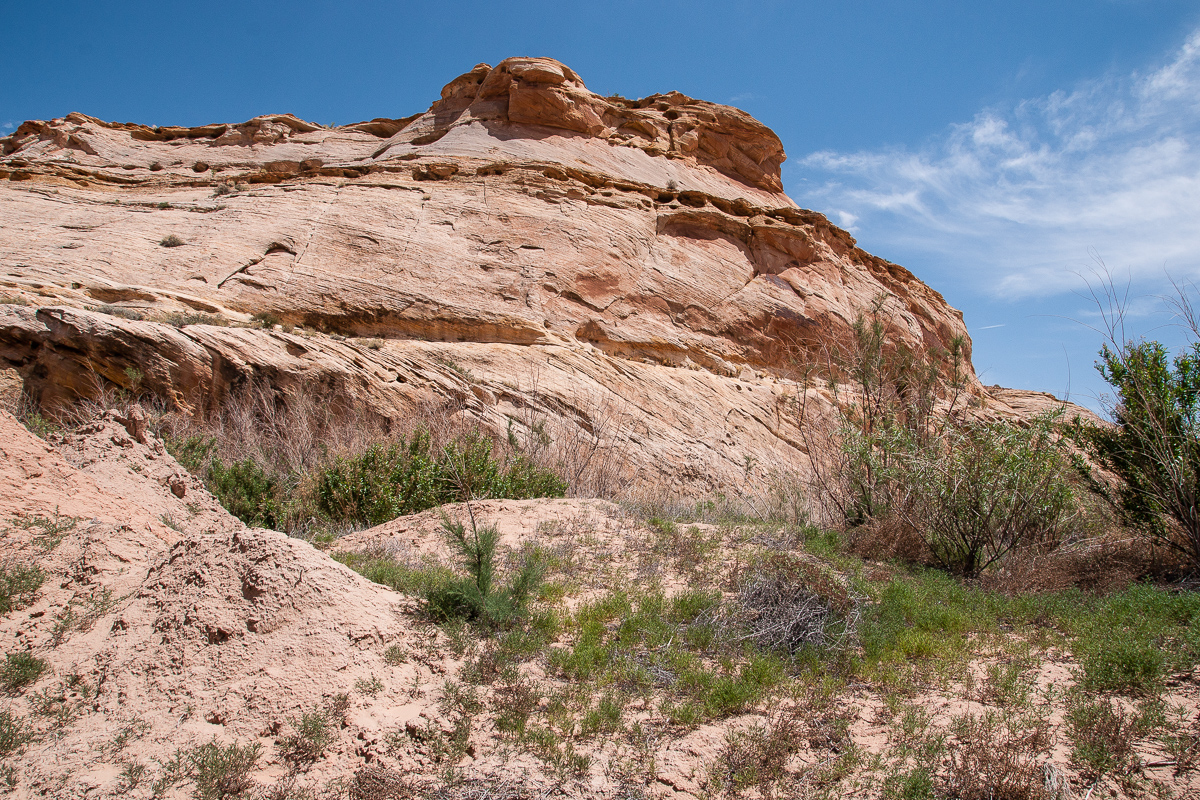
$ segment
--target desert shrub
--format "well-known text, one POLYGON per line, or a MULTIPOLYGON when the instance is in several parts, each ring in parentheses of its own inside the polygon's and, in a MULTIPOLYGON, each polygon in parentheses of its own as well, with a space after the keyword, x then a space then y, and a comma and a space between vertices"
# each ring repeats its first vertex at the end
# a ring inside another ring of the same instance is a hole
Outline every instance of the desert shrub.
POLYGON ((278 314, 271 312, 265 311, 256 313, 251 316, 251 322, 255 327, 269 329, 281 323, 282 319, 278 314))
POLYGON ((210 461, 206 483, 212 493, 228 511, 248 525, 271 528, 277 527, 282 520, 283 514, 276 479, 260 463, 249 457, 226 465, 221 459, 214 457, 210 461))
POLYGON ((0 616, 29 604, 47 577, 40 567, 11 563, 0 567, 0 616))
POLYGON ((161 247, 172 248, 183 246, 187 243, 177 235, 171 234, 162 239, 159 243, 161 247))
POLYGON ((8 692, 14 692, 27 685, 36 681, 48 667, 48 663, 25 651, 6 654, 4 665, 0 665, 0 682, 8 692))
POLYGON ((979 716, 968 713, 954 721, 952 729, 957 745, 948 748, 949 764, 945 781, 946 795, 963 800, 1027 800, 1046 797, 1042 764, 1054 741, 1046 720, 1007 716, 994 712, 986 712, 979 716))
POLYGON ((145 319, 145 315, 141 312, 134 309, 104 304, 94 310, 112 316, 135 321, 141 321, 145 319))
POLYGON ((720 786, 726 796, 739 797, 748 789, 756 788, 762 796, 771 797, 770 787, 784 777, 788 761, 806 744, 802 720, 794 708, 775 713, 765 724, 753 724, 748 729, 728 731, 714 769, 710 769, 710 779, 720 786))
POLYGON ((1115 702, 1107 698, 1086 699, 1077 695, 1069 706, 1066 721, 1071 744, 1070 762, 1088 778, 1098 780, 1106 775, 1127 773, 1136 766, 1138 757, 1135 749, 1138 725, 1136 714, 1125 711, 1115 702))
POLYGON ((1073 429, 1074 438, 1103 466, 1122 478, 1117 497, 1124 521, 1156 543, 1174 550, 1200 568, 1200 342, 1193 342, 1171 361, 1166 348, 1158 342, 1115 341, 1101 350, 1097 369, 1117 393, 1117 403, 1112 410, 1115 427, 1077 422, 1073 429))
POLYGON ((851 593, 843 580, 828 568, 816 562, 778 553, 762 564, 745 571, 739 583, 738 602, 741 611, 739 622, 748 631, 746 635, 760 647, 792 654, 808 649, 826 651, 853 645, 859 618, 859 599, 851 593))
MULTIPOLYGON (((1054 416, 1039 417, 1025 424, 956 421, 952 413, 966 385, 966 342, 955 338, 945 350, 914 351, 893 343, 882 312, 887 298, 880 298, 852 324, 847 341, 831 344, 830 377, 839 411, 833 427, 809 424, 807 437, 818 496, 837 521, 848 527, 905 532, 905 545, 896 554, 929 555, 942 567, 974 577, 1018 546, 1055 538, 1074 507, 1074 497, 1066 478, 1068 464, 1059 446, 1054 416), (908 533, 920 533, 925 547, 912 547, 908 533)), ((854 537, 877 551, 877 536, 854 537)), ((803 401, 798 401, 802 432, 806 423, 803 401)))
POLYGON ((1020 425, 1006 422, 978 423, 946 427, 939 438, 919 448, 910 448, 898 478, 906 497, 900 513, 911 527, 923 533, 932 556, 945 568, 973 576, 993 565, 1018 546, 1054 540, 1076 504, 1067 477, 1067 464, 1056 437, 1054 416, 1042 415, 1020 425))
POLYGON ((479 525, 472 519, 469 534, 464 524, 442 517, 442 529, 448 544, 467 576, 432 587, 426 594, 427 610, 436 620, 464 619, 494 627, 508 626, 527 615, 527 603, 536 596, 544 575, 544 566, 536 554, 530 554, 504 585, 498 585, 496 563, 499 534, 495 526, 479 525))
POLYGON ((188 751, 186 775, 194 782, 200 800, 220 800, 225 797, 241 797, 252 785, 250 774, 260 755, 261 745, 256 742, 243 747, 234 742, 222 747, 215 738, 209 742, 198 746, 188 751))
POLYGON ((374 444, 358 455, 336 459, 319 473, 316 482, 317 508, 330 519, 371 525, 454 501, 498 497, 515 499, 563 496, 566 487, 560 478, 519 455, 507 460, 496 452, 491 439, 479 434, 469 434, 437 448, 429 431, 419 431, 407 440, 374 444))
POLYGON ((0 759, 16 752, 32 739, 33 734, 26 719, 17 715, 9 709, 1 709, 0 714, 0 759))
POLYGON ((335 737, 335 723, 327 709, 318 707, 302 713, 300 717, 292 722, 294 733, 280 740, 279 748, 284 757, 290 761, 297 763, 313 762, 321 758, 335 737))
MULTIPOLYGON (((910 450, 923 448, 937 436, 939 425, 933 414, 939 400, 947 401, 952 412, 965 385, 966 340, 955 337, 944 350, 933 347, 921 353, 893 343, 898 339, 886 325, 883 311, 889 296, 876 297, 867 313, 858 315, 844 341, 829 343, 830 362, 826 369, 839 411, 833 430, 823 430, 806 417, 806 402, 798 401, 797 410, 810 453, 817 497, 840 523, 853 527, 886 517, 899 495, 897 481, 907 462, 910 450)), ((806 385, 810 377, 807 371, 802 378, 806 385)))
POLYGON ((174 327, 181 328, 191 325, 227 326, 227 321, 221 317, 200 312, 167 312, 161 315, 161 321, 174 327))

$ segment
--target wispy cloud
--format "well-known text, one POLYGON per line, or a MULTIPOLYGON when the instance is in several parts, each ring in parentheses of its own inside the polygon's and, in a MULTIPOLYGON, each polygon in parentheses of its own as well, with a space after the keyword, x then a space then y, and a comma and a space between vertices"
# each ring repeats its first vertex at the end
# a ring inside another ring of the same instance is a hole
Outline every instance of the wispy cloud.
POLYGON ((1153 69, 1098 79, 1074 88, 1002 108, 985 108, 970 122, 955 125, 922 150, 896 149, 848 153, 822 151, 801 159, 797 168, 805 179, 801 202, 827 211, 840 224, 871 233, 872 243, 891 244, 906 251, 940 256, 935 260, 969 270, 977 288, 999 295, 1017 297, 1065 292, 1080 286, 1076 273, 1087 269, 1093 251, 1122 273, 1128 270, 1135 283, 1161 277, 1165 270, 1179 277, 1200 275, 1200 29, 1153 69))

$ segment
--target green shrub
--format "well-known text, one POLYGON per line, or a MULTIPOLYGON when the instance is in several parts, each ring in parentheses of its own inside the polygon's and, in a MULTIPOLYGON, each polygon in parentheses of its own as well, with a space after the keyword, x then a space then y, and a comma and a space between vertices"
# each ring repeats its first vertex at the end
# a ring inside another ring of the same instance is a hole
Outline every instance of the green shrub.
POLYGON ((1175 550, 1200 568, 1200 376, 1200 342, 1193 342, 1170 362, 1166 348, 1158 342, 1116 342, 1102 349, 1097 369, 1117 393, 1118 403, 1113 410, 1116 427, 1075 422, 1073 436, 1099 464, 1117 474, 1123 482, 1119 490, 1119 504, 1125 521, 1155 542, 1175 550))
POLYGON ((8 709, 2 709, 0 713, 0 759, 16 752, 32 739, 32 732, 25 718, 19 716, 8 709))
POLYGON ((1066 720, 1071 745, 1070 760, 1086 778, 1097 780, 1108 774, 1128 772, 1137 765, 1136 743, 1138 727, 1137 715, 1128 713, 1108 698, 1086 699, 1077 696, 1069 705, 1066 720))
POLYGON ((292 723, 295 732, 280 741, 280 749, 285 758, 295 763, 312 762, 320 758, 335 738, 335 724, 328 711, 322 708, 317 708, 302 713, 300 718, 292 723))
POLYGON ((36 681, 48 667, 47 663, 26 651, 6 654, 4 665, 0 665, 0 682, 8 692, 14 692, 27 685, 36 681))
POLYGON ((45 581, 46 575, 39 567, 16 564, 11 564, 0 567, 0 616, 29 604, 38 590, 45 581))
POLYGON ((977 575, 1018 546, 1053 540, 1074 506, 1074 496, 1066 478, 1067 462, 1055 437, 1055 415, 1041 415, 1020 426, 1009 422, 973 423, 945 429, 942 436, 908 454, 900 478, 907 500, 900 512, 914 528, 922 533, 932 554, 943 567, 970 576, 977 575))
POLYGON ((462 522, 454 522, 443 516, 442 528, 452 552, 468 575, 430 588, 426 591, 427 611, 437 620, 465 619, 494 627, 508 626, 527 616, 527 603, 536 596, 544 576, 544 567, 540 558, 533 554, 526 558, 506 585, 498 586, 495 561, 499 540, 498 530, 493 526, 477 526, 472 518, 470 534, 462 522))
POLYGON ((257 762, 262 746, 256 742, 242 747, 235 742, 223 747, 215 739, 192 749, 187 754, 186 776, 194 782, 200 800, 220 800, 224 798, 241 796, 251 787, 250 772, 257 762))
POLYGON ((251 457, 225 465, 221 459, 214 457, 210 461, 206 483, 213 494, 228 511, 248 525, 275 529, 283 521, 283 508, 277 492, 277 481, 264 467, 251 457))
POLYGON ((318 509, 332 520, 374 525, 408 514, 456 501, 496 497, 515 499, 562 496, 567 488, 561 479, 519 455, 507 461, 494 452, 491 439, 478 434, 468 435, 441 448, 435 447, 428 432, 418 432, 409 440, 400 440, 389 445, 375 444, 356 456, 338 459, 320 472, 315 486, 318 509))
POLYGON ((256 313, 251 316, 251 321, 254 326, 259 328, 270 329, 281 323, 282 319, 278 314, 265 311, 256 313))

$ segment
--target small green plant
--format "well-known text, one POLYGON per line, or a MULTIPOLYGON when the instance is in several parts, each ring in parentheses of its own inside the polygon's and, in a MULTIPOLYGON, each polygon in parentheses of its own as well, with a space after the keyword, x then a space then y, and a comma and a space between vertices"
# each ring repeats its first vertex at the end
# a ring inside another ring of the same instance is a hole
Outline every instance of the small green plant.
POLYGON ((169 248, 173 248, 182 246, 186 244, 186 242, 175 234, 170 234, 162 239, 159 243, 161 247, 169 248))
POLYGON ((52 643, 56 647, 74 631, 88 631, 93 624, 116 606, 119 598, 114 598, 111 589, 107 588, 86 598, 72 600, 56 617, 52 630, 52 643))
POLYGON ((755 724, 744 730, 731 730, 727 732, 724 747, 718 757, 715 769, 710 770, 710 780, 722 788, 724 795, 735 797, 741 796, 747 789, 756 788, 762 796, 770 796, 770 787, 784 776, 787 763, 805 744, 804 727, 795 707, 776 713, 764 724, 755 724))
POLYGON ((497 586, 496 561, 499 533, 495 526, 477 525, 472 517, 470 534, 462 522, 456 522, 443 515, 442 527, 446 540, 468 576, 434 588, 426 597, 428 611, 435 619, 444 620, 460 618, 494 627, 509 626, 526 616, 528 600, 537 595, 544 573, 543 562, 532 553, 526 558, 505 586, 497 586))
POLYGON ((146 775, 147 769, 146 765, 136 761, 129 761, 124 763, 121 773, 122 788, 126 793, 135 789, 142 783, 146 775))
POLYGON ((1137 756, 1135 748, 1138 725, 1136 715, 1127 712, 1107 697, 1092 699, 1077 695, 1068 707, 1067 726, 1071 743, 1070 760, 1086 777, 1097 781, 1108 774, 1127 774, 1137 765, 1137 756))
POLYGON ((979 716, 968 713, 954 720, 951 728, 957 744, 947 749, 950 764, 945 782, 946 795, 964 800, 991 800, 995 798, 1019 798, 1031 800, 1043 797, 1044 778, 1042 764, 1053 743, 1048 723, 1043 719, 1030 716, 1015 717, 995 712, 986 712, 979 716))
POLYGON ((117 317, 135 321, 141 321, 145 319, 145 315, 139 311, 133 309, 105 304, 95 309, 98 312, 117 317))
POLYGON ((256 313, 251 316, 251 321, 254 327, 266 329, 270 329, 281 323, 283 319, 277 314, 272 312, 265 311, 256 313))
POLYGON ((361 694, 373 697, 377 696, 384 688, 384 685, 380 679, 373 675, 369 679, 361 678, 356 681, 355 686, 355 690, 361 694))
POLYGON ((391 666, 397 666, 407 662, 408 655, 404 648, 397 644, 393 644, 387 648, 384 654, 385 663, 391 666))
POLYGON ((4 665, 0 665, 0 684, 10 693, 15 692, 34 682, 45 672, 49 665, 43 660, 26 651, 6 654, 4 665))
POLYGON ((46 579, 45 573, 38 566, 29 566, 16 563, 0 566, 0 616, 21 608, 32 602, 36 594, 46 579))
POLYGON ((302 713, 300 717, 292 722, 294 733, 280 741, 279 748, 285 758, 295 763, 311 763, 321 758, 335 737, 335 725, 328 710, 318 707, 302 713))
POLYGON ((72 532, 80 521, 79 517, 61 515, 57 507, 52 517, 39 514, 23 515, 11 519, 10 523, 19 529, 34 532, 34 543, 45 551, 50 551, 59 545, 66 534, 72 532))
POLYGON ((261 746, 257 741, 242 747, 235 742, 222 746, 215 737, 212 741, 196 746, 186 753, 184 776, 194 782, 200 800, 221 800, 228 797, 241 797, 251 788, 250 773, 259 758, 261 746))
POLYGON ((26 719, 17 715, 9 709, 0 709, 0 758, 6 757, 18 751, 32 739, 32 733, 26 719))

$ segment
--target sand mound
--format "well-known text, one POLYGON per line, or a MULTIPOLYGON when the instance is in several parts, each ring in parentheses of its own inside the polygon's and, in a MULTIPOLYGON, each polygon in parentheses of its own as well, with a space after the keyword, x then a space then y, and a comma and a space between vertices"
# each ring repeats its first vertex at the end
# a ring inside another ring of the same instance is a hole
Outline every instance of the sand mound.
POLYGON ((18 796, 114 796, 125 793, 127 764, 144 766, 147 785, 176 751, 210 740, 263 744, 256 780, 266 781, 287 771, 279 742, 293 733, 302 713, 326 712, 333 733, 326 757, 308 778, 313 783, 353 770, 368 747, 381 747, 382 735, 427 711, 435 699, 421 700, 420 688, 445 668, 420 662, 421 642, 401 596, 367 581, 309 545, 276 532, 246 528, 216 505, 216 501, 151 436, 137 442, 112 413, 60 440, 65 458, 6 414, 1 417, 0 480, 17 489, 0 497, 3 561, 8 566, 38 564, 47 577, 39 590, 0 622, 11 652, 25 650, 49 665, 38 680, 13 692, 7 709, 23 718, 36 738, 13 760, 18 796), (384 654, 393 644, 416 656, 390 667, 384 654))

